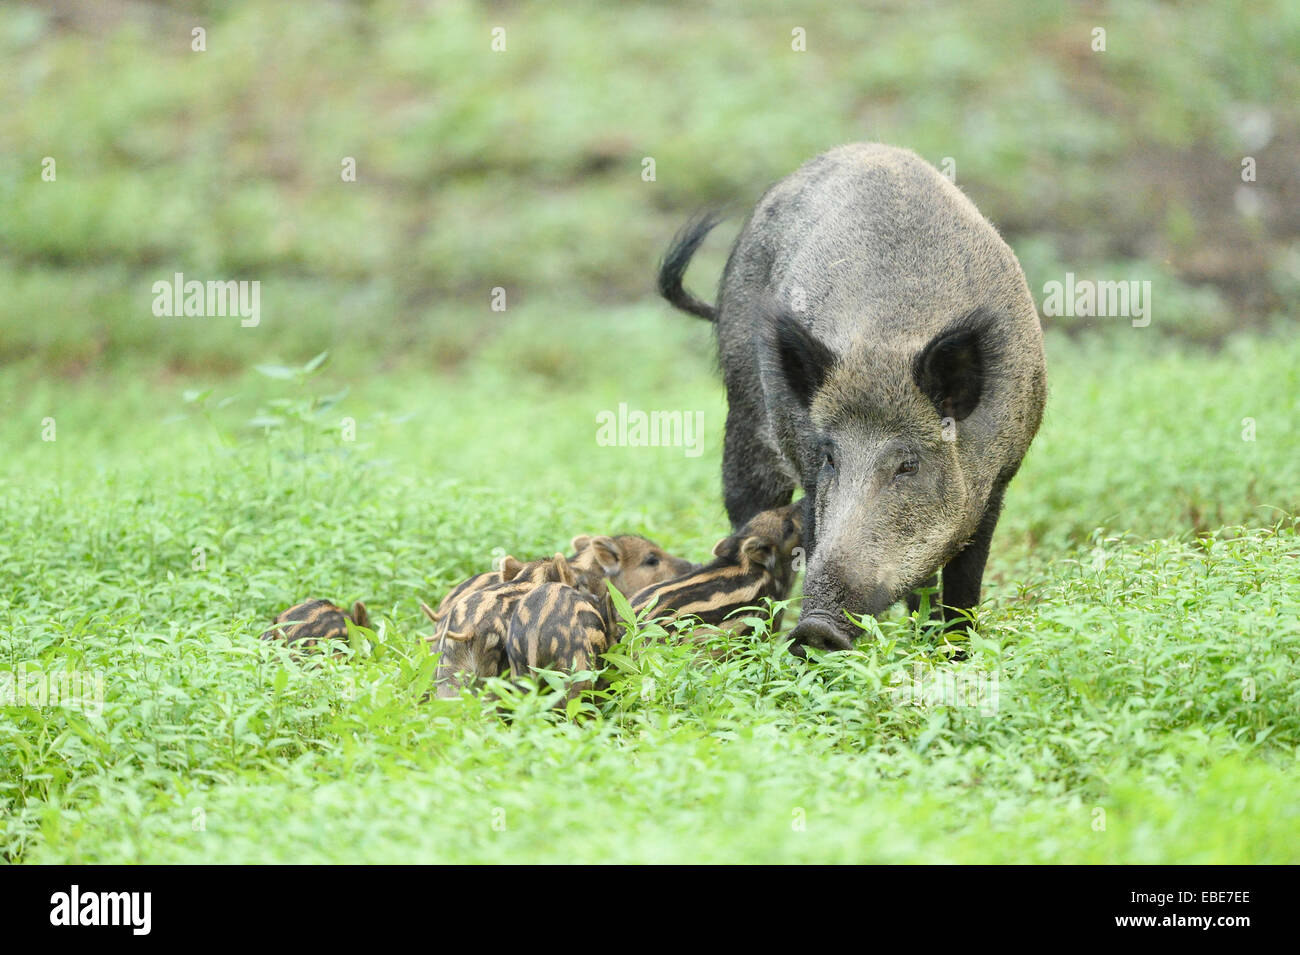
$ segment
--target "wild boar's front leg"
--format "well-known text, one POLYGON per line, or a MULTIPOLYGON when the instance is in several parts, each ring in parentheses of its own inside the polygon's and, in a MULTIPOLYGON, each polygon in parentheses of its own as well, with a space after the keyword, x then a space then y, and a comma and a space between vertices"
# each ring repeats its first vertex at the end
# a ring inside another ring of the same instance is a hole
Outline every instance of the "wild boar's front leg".
POLYGON ((944 566, 942 573, 942 599, 944 620, 950 625, 961 626, 966 617, 979 603, 983 576, 992 537, 1001 511, 1005 484, 999 484, 993 490, 977 528, 970 542, 944 566))
POLYGON ((723 458, 724 502, 733 530, 743 527, 755 514, 790 504, 795 486, 786 475, 783 464, 760 436, 759 429, 766 413, 760 404, 756 405, 751 397, 728 382, 728 409, 723 458))

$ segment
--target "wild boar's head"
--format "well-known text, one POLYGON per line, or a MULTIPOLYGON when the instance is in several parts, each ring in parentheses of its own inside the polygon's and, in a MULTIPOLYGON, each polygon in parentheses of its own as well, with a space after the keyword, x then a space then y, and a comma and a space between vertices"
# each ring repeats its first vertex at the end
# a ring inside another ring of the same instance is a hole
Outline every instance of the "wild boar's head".
POLYGON ((998 352, 996 324, 986 309, 977 309, 946 322, 927 340, 860 341, 839 355, 818 336, 805 318, 780 313, 772 323, 768 356, 784 393, 769 398, 788 405, 787 453, 797 463, 805 493, 804 540, 809 556, 802 613, 795 641, 827 649, 850 648, 855 631, 843 614, 876 615, 920 586, 970 539, 980 519, 989 480, 961 452, 981 446, 991 423, 976 413, 996 383, 998 352))

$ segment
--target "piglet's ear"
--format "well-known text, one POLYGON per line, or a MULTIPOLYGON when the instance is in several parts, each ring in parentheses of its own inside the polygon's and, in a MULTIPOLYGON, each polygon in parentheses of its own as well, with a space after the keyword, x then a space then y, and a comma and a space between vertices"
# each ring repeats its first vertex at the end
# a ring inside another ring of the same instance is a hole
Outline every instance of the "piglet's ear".
POLYGON ((558 582, 571 587, 575 585, 575 575, 569 563, 566 559, 563 554, 557 552, 552 559, 557 581, 558 582))
POLYGON ((613 538, 605 536, 593 538, 590 545, 598 563, 607 576, 614 576, 621 568, 622 553, 618 544, 613 538))
POLYGON ((590 544, 592 539, 591 535, 580 535, 574 537, 571 542, 571 547, 576 553, 580 553, 586 549, 590 544))
POLYGON ((807 409, 837 360, 835 354, 794 315, 783 313, 776 318, 773 333, 773 346, 781 376, 794 396, 807 409))
POLYGON ((712 551, 713 557, 723 557, 727 549, 727 546, 731 538, 723 538, 716 543, 712 551))
POLYGON ((363 602, 359 600, 354 602, 351 615, 353 622, 360 627, 370 628, 367 610, 363 602))
POLYGON ((756 564, 770 567, 773 563, 774 549, 769 540, 759 537, 750 537, 745 539, 741 545, 741 556, 746 564, 756 564))
POLYGON ((523 564, 513 556, 507 555, 501 560, 500 571, 503 582, 514 580, 522 569, 523 564))
POLYGON ((966 327, 942 333, 930 341, 914 361, 913 374, 916 385, 932 402, 940 416, 960 421, 972 413, 978 405, 983 391, 985 372, 981 333, 978 329, 966 327))

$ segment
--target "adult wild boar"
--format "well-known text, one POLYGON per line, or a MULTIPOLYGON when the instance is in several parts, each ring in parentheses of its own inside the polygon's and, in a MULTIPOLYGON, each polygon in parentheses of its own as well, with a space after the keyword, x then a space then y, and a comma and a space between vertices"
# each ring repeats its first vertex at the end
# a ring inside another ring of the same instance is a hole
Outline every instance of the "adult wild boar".
POLYGON ((950 620, 977 605, 985 563, 1004 495, 1039 426, 1045 398, 1045 360, 1036 308, 1015 255, 967 198, 951 182, 912 152, 875 143, 838 147, 812 160, 767 191, 740 232, 726 266, 715 307, 696 299, 681 286, 687 264, 717 217, 698 218, 680 231, 660 267, 659 290, 674 306, 714 322, 728 402, 723 469, 725 504, 734 528, 755 514, 788 503, 797 487, 805 493, 804 541, 808 557, 803 613, 793 636, 796 647, 849 648, 856 633, 843 611, 874 615, 928 585, 942 569, 942 614, 950 620))

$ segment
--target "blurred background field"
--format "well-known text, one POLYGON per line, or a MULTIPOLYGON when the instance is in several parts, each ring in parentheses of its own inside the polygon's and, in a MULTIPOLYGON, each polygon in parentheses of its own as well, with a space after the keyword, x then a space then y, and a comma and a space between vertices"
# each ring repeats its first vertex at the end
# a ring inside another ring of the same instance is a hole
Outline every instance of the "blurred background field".
POLYGON ((0 713, 0 857, 12 860, 339 858, 501 858, 504 848, 442 821, 409 847, 380 799, 366 818, 311 815, 271 828, 298 786, 322 786, 323 806, 355 806, 384 790, 403 811, 426 812, 430 786, 484 786, 507 805, 556 805, 556 818, 513 837, 517 858, 541 858, 584 811, 640 835, 606 851, 584 843, 577 858, 847 859, 1148 861, 1295 858, 1296 656, 1300 579, 1292 517, 1300 510, 1300 7, 1293 3, 801 3, 398 3, 106 3, 6 4, 0 11, 0 524, 0 613, 10 664, 123 668, 107 726, 8 709, 0 713), (901 660, 828 663, 836 696, 778 683, 791 662, 760 659, 694 681, 589 736, 572 724, 483 728, 480 712, 431 717, 415 704, 418 665, 395 667, 423 625, 417 606, 503 551, 544 554, 589 530, 636 530, 698 561, 725 530, 718 477, 724 403, 707 324, 672 311, 652 295, 657 258, 683 219, 706 205, 734 211, 698 255, 687 284, 709 299, 738 225, 763 188, 821 150, 852 140, 886 140, 955 166, 956 180, 1017 251, 1040 306, 1045 282, 1079 278, 1152 281, 1150 327, 1119 318, 1046 318, 1050 396, 1044 427, 1009 495, 987 581, 997 659, 1026 689, 1005 725, 877 712, 870 687, 901 660), (350 681, 383 689, 344 701, 330 675, 286 669, 287 690, 249 646, 273 613, 308 595, 366 599, 401 652, 345 666, 350 681), (704 412, 704 450, 597 447, 595 415, 619 406, 704 412), (154 317, 152 284, 179 272, 188 279, 260 281, 262 319, 154 317), (790 799, 836 814, 835 788, 870 808, 862 829, 790 841, 790 799), (168 826, 187 822, 192 790, 227 813, 222 845, 171 846, 168 826), (1100 801, 1132 824, 1106 845, 1092 841, 1088 808, 1100 801), (1264 712, 1239 698, 1243 673, 1277 689, 1264 712), (511 746, 537 755, 544 772, 500 762, 511 746), (715 809, 728 823, 702 843, 692 835, 715 809), (740 837, 747 825, 773 840, 767 856, 740 837), (311 376, 291 374, 324 351, 329 360, 311 376), (491 51, 493 28, 505 27, 506 51, 491 51))
MULTIPOLYGON (((324 3, 320 5, 105 2, 7 6, 0 14, 0 50, 7 65, 0 93, 0 267, 7 293, 0 305, 0 358, 67 375, 139 358, 156 372, 231 373, 271 353, 304 360, 329 341, 355 372, 407 361, 435 371, 458 366, 508 333, 529 343, 505 348, 536 372, 562 378, 579 362, 557 361, 533 328, 561 335, 575 316, 622 328, 628 304, 648 298, 655 259, 685 215, 704 205, 727 204, 742 215, 765 186, 832 144, 868 139, 907 145, 934 163, 953 158, 958 182, 1019 251, 1033 290, 1066 272, 1152 280, 1155 333, 1213 343, 1234 329, 1270 327, 1300 292, 1300 13, 1295 4, 884 3, 866 8, 842 4, 618 4, 324 3), (150 320, 150 285, 175 272, 262 281, 264 325, 251 334, 230 322, 150 320), (507 288, 510 312, 488 311, 489 289, 507 288), (57 160, 58 183, 40 182, 43 157, 57 160), (342 157, 357 159, 357 183, 341 182, 342 157), (506 28, 507 51, 491 53, 491 29, 506 28), (1242 157, 1257 160, 1257 182, 1241 182, 1242 157), (193 26, 206 29, 207 52, 190 50, 193 26), (791 51, 793 28, 806 29, 808 52, 791 51), (1091 30, 1107 29, 1107 51, 1093 53, 1091 30), (656 182, 641 181, 643 157, 656 160, 656 182)), ((701 289, 712 287, 733 230, 721 229, 692 275, 701 289)))

